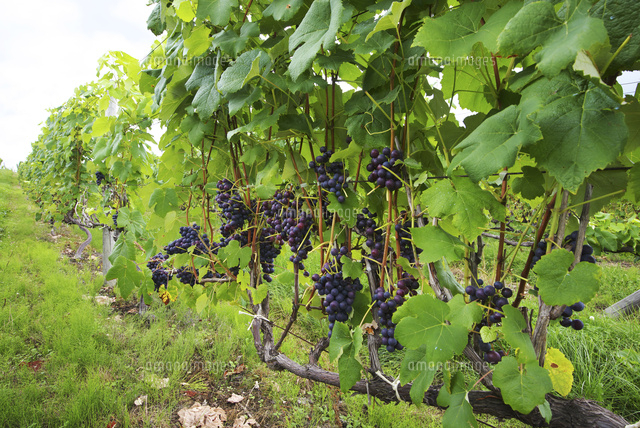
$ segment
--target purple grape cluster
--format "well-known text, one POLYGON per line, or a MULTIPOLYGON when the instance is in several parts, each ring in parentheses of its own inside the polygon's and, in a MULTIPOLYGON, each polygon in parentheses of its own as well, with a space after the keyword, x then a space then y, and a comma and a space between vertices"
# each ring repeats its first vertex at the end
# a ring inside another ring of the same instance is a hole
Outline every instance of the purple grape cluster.
POLYGON ((115 214, 112 215, 112 219, 115 227, 117 228, 118 226, 117 222, 118 216, 118 211, 116 211, 115 214))
POLYGON ((247 207, 238 191, 234 189, 234 184, 226 178, 218 181, 217 185, 218 191, 215 200, 221 212, 222 217, 227 221, 220 227, 220 231, 225 238, 234 234, 237 230, 241 230, 244 226, 245 222, 249 220, 252 215, 252 210, 247 207))
POLYGON ((400 252, 400 256, 406 258, 411 263, 416 263, 415 254, 421 254, 423 250, 421 248, 415 247, 415 253, 413 249, 414 247, 411 240, 412 238, 409 228, 412 227, 410 219, 405 221, 397 223, 395 226, 395 229, 398 235, 399 240, 400 252))
MULTIPOLYGON (((513 290, 505 286, 503 282, 497 281, 492 285, 484 285, 483 279, 477 279, 477 287, 472 285, 466 287, 465 292, 469 297, 469 302, 477 301, 490 308, 485 310, 485 314, 482 321, 476 325, 476 331, 480 331, 483 326, 488 326, 492 324, 500 323, 503 317, 502 307, 509 304, 509 300, 513 295, 513 290)), ((495 365, 505 355, 504 351, 499 351, 492 350, 493 347, 491 343, 484 343, 480 337, 478 338, 480 350, 484 352, 485 361, 495 365)))
POLYGON ((370 257, 381 264, 384 254, 384 236, 382 230, 377 225, 375 219, 377 215, 370 212, 366 207, 362 209, 362 214, 358 214, 356 218, 356 226, 355 230, 366 239, 365 243, 370 252, 370 257))
POLYGON ((163 264, 168 258, 168 256, 161 253, 159 253, 152 257, 147 264, 148 269, 150 269, 152 273, 152 279, 154 283, 154 289, 156 292, 159 291, 160 287, 163 286, 167 288, 168 281, 172 278, 171 272, 164 268, 163 264))
POLYGON ((193 268, 189 266, 183 266, 178 268, 175 272, 175 276, 179 279, 182 284, 188 284, 192 286, 195 285, 197 277, 193 270, 193 268))
POLYGON ((399 306, 404 304, 406 297, 414 294, 419 287, 419 282, 412 276, 403 272, 402 278, 398 281, 394 297, 392 297, 390 292, 381 287, 377 288, 374 293, 375 302, 373 306, 378 308, 378 315, 381 328, 382 343, 386 348, 388 352, 393 352, 396 350, 402 350, 403 346, 394 337, 396 324, 392 322, 393 315, 399 306))
POLYGON ((195 223, 189 227, 186 226, 180 227, 180 232, 181 238, 178 239, 171 242, 164 247, 166 253, 170 255, 186 253, 189 247, 195 246, 194 254, 204 254, 209 252, 210 244, 207 234, 199 235, 200 227, 195 223))
POLYGON ((274 261, 280 253, 283 242, 282 239, 279 239, 274 228, 270 227, 266 228, 263 228, 260 237, 259 245, 260 259, 263 275, 263 279, 267 282, 271 282, 272 280, 271 274, 275 273, 274 261))
MULTIPOLYGON (((531 268, 546 254, 547 243, 545 239, 544 239, 537 243, 537 247, 532 260, 531 268)), ((580 261, 583 262, 584 261, 595 264, 596 260, 593 254, 594 249, 591 245, 583 244, 582 251, 580 261)), ((565 237, 564 242, 565 247, 570 247, 571 252, 575 253, 578 231, 575 231, 565 237)), ((553 246, 552 249, 558 248, 553 246)))
POLYGON ((99 187, 104 179, 105 180, 106 177, 104 175, 101 171, 99 171, 95 173, 96 179, 96 183, 99 187))
POLYGON ((309 168, 314 169, 318 176, 318 180, 320 187, 328 193, 332 193, 336 196, 339 203, 345 203, 345 197, 342 191, 346 186, 346 179, 344 163, 340 161, 334 162, 329 162, 333 152, 324 146, 320 148, 321 155, 317 156, 314 161, 309 162, 309 168))
POLYGON ((386 187, 389 191, 399 190, 402 186, 402 162, 404 155, 401 150, 395 150, 385 147, 381 152, 377 149, 372 149, 370 153, 371 161, 366 167, 370 174, 367 180, 379 187, 386 187))
POLYGON ((314 222, 311 213, 304 210, 302 205, 299 201, 298 204, 293 205, 285 214, 282 219, 281 230, 279 234, 279 238, 288 243, 291 250, 294 254, 290 256, 290 261, 297 265, 300 270, 305 270, 303 262, 307 259, 309 252, 313 249, 310 238, 314 227, 314 222))
POLYGON ((562 318, 559 323, 564 327, 571 327, 575 330, 581 330, 584 328, 584 324, 582 320, 575 318, 571 319, 577 312, 581 312, 585 308, 585 304, 582 302, 577 302, 572 305, 565 308, 562 314, 562 318))
POLYGON ((327 262, 321 270, 321 275, 315 274, 311 277, 314 282, 314 287, 320 296, 325 296, 322 303, 328 315, 329 327, 328 337, 331 337, 332 332, 335 322, 346 322, 353 309, 353 304, 355 299, 356 293, 362 290, 362 285, 359 279, 345 278, 342 272, 342 265, 337 259, 333 259, 333 261, 327 262))

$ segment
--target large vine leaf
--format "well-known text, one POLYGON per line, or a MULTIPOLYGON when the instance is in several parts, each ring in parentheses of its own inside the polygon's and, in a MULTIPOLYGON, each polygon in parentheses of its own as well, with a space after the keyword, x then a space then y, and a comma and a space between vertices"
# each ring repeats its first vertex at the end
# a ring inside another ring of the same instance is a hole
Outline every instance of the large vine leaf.
POLYGON ((623 149, 627 138, 627 131, 624 114, 617 110, 620 105, 602 88, 576 74, 565 72, 552 79, 539 78, 522 91, 523 99, 528 98, 527 104, 535 106, 529 114, 535 117, 534 121, 542 131, 543 139, 537 143, 526 148, 536 159, 539 165, 547 169, 567 191, 575 192, 585 178, 594 171, 605 167, 615 160, 623 149))
POLYGON ((338 366, 340 383, 340 387, 343 392, 348 391, 355 383, 361 379, 361 374, 362 366, 356 357, 362 346, 362 330, 358 327, 352 333, 347 325, 341 322, 336 322, 333 329, 329 347, 329 354, 331 361, 338 359, 338 366))
POLYGON ((608 33, 612 54, 616 52, 625 40, 630 37, 623 49, 617 55, 609 66, 606 75, 615 74, 617 71, 631 68, 636 61, 640 58, 640 40, 637 36, 640 32, 640 2, 633 0, 600 0, 590 8, 590 15, 601 19, 608 33))
POLYGON ((557 249, 542 257, 535 265, 534 271, 538 276, 537 286, 542 300, 549 305, 571 305, 576 302, 581 301, 587 303, 593 298, 598 290, 602 273, 598 265, 586 262, 579 262, 570 273, 570 267, 574 259, 573 253, 564 249, 557 249))
POLYGON ((458 324, 450 324, 447 319, 451 309, 446 304, 429 295, 420 295, 412 298, 399 308, 393 316, 393 322, 397 324, 395 332, 396 339, 404 346, 410 349, 417 349, 426 343, 426 360, 432 362, 445 362, 463 350, 467 342, 467 328, 458 324))
POLYGON ((506 340, 512 348, 516 349, 516 357, 519 362, 524 363, 537 363, 537 357, 531 339, 528 334, 521 332, 528 327, 521 312, 510 305, 505 305, 502 310, 505 315, 502 325, 502 331, 506 340))
POLYGON ((250 78, 259 74, 256 69, 261 70, 265 68, 269 62, 269 56, 261 50, 256 49, 244 53, 234 61, 234 63, 223 72, 218 83, 218 89, 224 93, 233 93, 239 91, 245 87, 245 85, 250 78))
POLYGON ((107 273, 106 280, 110 280, 117 279, 118 287, 123 298, 126 299, 144 278, 143 273, 138 268, 135 262, 123 256, 118 256, 112 266, 107 273))
POLYGON ((579 51, 588 49, 596 43, 604 43, 607 37, 607 33, 602 20, 593 18, 588 15, 591 1, 587 0, 573 0, 564 2, 566 6, 563 10, 562 16, 558 16, 552 2, 542 1, 531 2, 524 6, 508 23, 497 39, 501 55, 526 55, 537 47, 542 46, 541 50, 535 54, 534 58, 540 70, 549 77, 554 77, 575 60, 579 51))
POLYGON ((229 21, 231 14, 233 8, 238 6, 238 0, 199 0, 196 15, 196 17, 203 20, 205 19, 209 19, 213 25, 220 26, 225 26, 229 21))
POLYGON ((454 158, 449 169, 449 173, 461 164, 472 180, 477 182, 504 168, 513 166, 516 160, 519 149, 535 142, 542 138, 539 128, 520 112, 517 106, 513 105, 483 121, 477 128, 456 147, 460 151, 454 158))
POLYGON ((504 402, 510 405, 513 409, 522 413, 527 414, 532 411, 535 407, 545 402, 545 395, 553 389, 553 385, 547 371, 538 365, 537 361, 526 364, 519 364, 515 357, 507 356, 502 359, 496 366, 493 373, 493 381, 494 385, 500 388, 504 402))
POLYGON ((437 398, 437 402, 439 406, 447 407, 442 420, 442 426, 446 428, 451 427, 477 427, 478 425, 474 415, 473 409, 468 398, 463 372, 456 372, 452 377, 449 371, 445 371, 444 384, 439 393, 437 398))
POLYGON ((424 249, 419 256, 421 262, 426 263, 431 263, 439 260, 443 257, 450 261, 460 260, 464 257, 465 249, 464 243, 457 238, 449 234, 439 227, 431 225, 418 228, 409 228, 413 240, 418 248, 424 249))
POLYGON ((297 80, 300 75, 308 70, 313 60, 320 49, 331 50, 335 45, 335 38, 342 21, 343 6, 341 0, 316 0, 312 4, 302 21, 293 34, 289 37, 289 52, 296 50, 292 57, 289 67, 289 71, 293 80, 297 80))
POLYGON ((154 191, 149 200, 149 207, 154 209, 155 213, 161 217, 165 217, 168 212, 176 210, 180 204, 176 191, 172 188, 156 188, 154 191))
POLYGON ((452 324, 460 325, 470 330, 474 324, 480 322, 483 316, 483 310, 478 301, 466 303, 463 294, 458 294, 446 303, 450 308, 450 313, 449 318, 452 324))
POLYGON ((531 200, 543 196, 545 189, 544 187, 545 181, 543 173, 538 168, 527 166, 522 166, 522 174, 511 181, 511 185, 513 192, 518 193, 525 199, 531 200))
POLYGON ((522 6, 522 2, 516 1, 511 1, 492 15, 486 22, 481 21, 486 10, 484 2, 466 3, 436 19, 427 17, 423 25, 418 32, 414 41, 414 45, 421 46, 428 50, 432 55, 450 61, 468 56, 476 43, 482 42, 489 51, 495 52, 497 48, 497 38, 505 26, 522 6))
POLYGON ((428 207, 429 213, 433 216, 441 218, 451 218, 453 224, 468 240, 472 241, 482 233, 482 228, 490 221, 483 211, 488 210, 496 220, 505 219, 505 208, 495 198, 491 193, 482 189, 468 178, 464 177, 454 177, 450 179, 440 181, 425 191, 422 196, 422 202, 428 207))

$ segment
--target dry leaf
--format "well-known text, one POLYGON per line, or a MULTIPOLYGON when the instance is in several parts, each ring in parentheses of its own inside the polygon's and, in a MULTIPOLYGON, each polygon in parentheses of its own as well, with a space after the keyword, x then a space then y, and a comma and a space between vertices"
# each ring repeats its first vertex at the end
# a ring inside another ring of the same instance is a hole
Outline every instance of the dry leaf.
POLYGON ((191 398, 195 397, 197 394, 197 392, 192 390, 188 390, 184 391, 184 394, 191 398))
POLYGON ((374 334, 374 330, 378 328, 378 324, 374 321, 370 322, 372 323, 366 323, 362 325, 362 329, 365 333, 370 334, 374 334))
POLYGON ((140 406, 147 403, 147 395, 142 395, 135 400, 134 403, 136 406, 140 406))
POLYGON ((243 400, 244 398, 243 396, 233 393, 232 396, 227 399, 227 402, 232 403, 237 403, 243 400))
POLYGON ((204 406, 197 402, 190 408, 184 408, 178 411, 180 422, 184 428, 223 428, 224 423, 227 419, 226 412, 220 408, 213 408, 209 406, 204 406))
POLYGON ((224 372, 224 376, 227 377, 227 376, 241 373, 245 370, 246 366, 243 364, 241 364, 232 370, 225 370, 224 372))
POLYGON ((231 428, 248 428, 259 427, 258 423, 255 419, 251 418, 247 418, 247 416, 243 415, 240 416, 234 420, 233 427, 231 428))

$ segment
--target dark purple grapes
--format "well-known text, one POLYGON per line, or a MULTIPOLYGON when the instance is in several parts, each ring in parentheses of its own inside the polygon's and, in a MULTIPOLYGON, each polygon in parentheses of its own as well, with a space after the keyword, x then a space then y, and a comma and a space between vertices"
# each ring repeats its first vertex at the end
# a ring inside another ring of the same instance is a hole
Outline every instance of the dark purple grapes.
POLYGON ((343 191, 347 186, 345 165, 342 161, 330 162, 333 151, 329 150, 325 147, 321 147, 320 150, 322 154, 316 157, 315 160, 309 163, 309 167, 315 170, 318 176, 318 182, 321 188, 324 192, 334 194, 339 203, 344 203, 346 199, 343 191))
POLYGON ((99 187, 101 185, 102 181, 106 178, 102 172, 99 171, 95 173, 96 179, 96 183, 99 187))
POLYGON ((372 149, 370 153, 371 160, 366 168, 370 173, 368 181, 379 187, 385 187, 391 191, 400 189, 403 185, 401 180, 403 172, 402 167, 402 162, 404 155, 401 150, 395 150, 391 151, 387 146, 381 152, 377 149, 372 149))
POLYGON ((342 265, 336 258, 331 261, 326 263, 321 270, 321 275, 315 274, 311 277, 315 282, 314 286, 320 296, 324 296, 322 304, 328 314, 329 328, 328 337, 331 337, 332 330, 334 326, 335 322, 346 322, 353 309, 353 304, 355 299, 356 293, 362 290, 362 285, 359 279, 345 278, 342 272, 342 265))
POLYGON ((147 267, 151 270, 152 274, 152 279, 154 283, 154 287, 155 291, 159 291, 160 287, 163 286, 167 288, 168 281, 172 278, 171 272, 164 268, 163 264, 168 258, 168 256, 159 253, 152 257, 147 264, 147 267))

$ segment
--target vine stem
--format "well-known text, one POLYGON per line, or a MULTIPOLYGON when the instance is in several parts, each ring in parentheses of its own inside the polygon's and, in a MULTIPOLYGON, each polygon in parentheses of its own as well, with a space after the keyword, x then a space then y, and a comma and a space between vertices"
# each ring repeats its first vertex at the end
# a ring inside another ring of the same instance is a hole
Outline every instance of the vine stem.
MULTIPOLYGON (((533 332, 532 341, 540 366, 544 366, 547 346, 547 333, 549 324, 553 317, 557 307, 551 306, 543 302, 542 298, 538 295, 539 311, 536 324, 533 332)), ((551 230, 555 232, 554 238, 556 245, 561 246, 563 240, 568 216, 564 211, 568 204, 569 192, 563 189, 561 200, 556 202, 556 206, 553 214, 551 230)))
POLYGON ((555 204, 557 193, 556 193, 548 204, 544 215, 539 226, 534 243, 530 250, 529 255, 524 268, 521 274, 521 278, 515 300, 512 305, 514 307, 518 307, 524 296, 524 290, 530 270, 536 246, 534 245, 540 241, 542 237, 550 219, 552 208, 555 204))
MULTIPOLYGON (((502 277, 505 261, 505 253, 504 246, 505 240, 506 222, 502 221, 500 224, 500 231, 498 249, 496 270, 495 277, 495 281, 500 281, 502 277)), ((501 204, 506 207, 506 197, 508 186, 507 187, 508 173, 504 178, 502 183, 501 196, 501 204)), ((496 65, 495 58, 492 54, 492 59, 496 65)), ((508 168, 504 168, 504 172, 508 172, 508 168)), ((498 76, 495 77, 498 79, 498 76)))
POLYGON ((278 350, 284 341, 292 326, 297 319, 297 316, 300 305, 299 304, 299 268, 297 263, 294 263, 294 291, 293 306, 292 313, 286 326, 280 338, 276 344, 273 350, 278 350))

